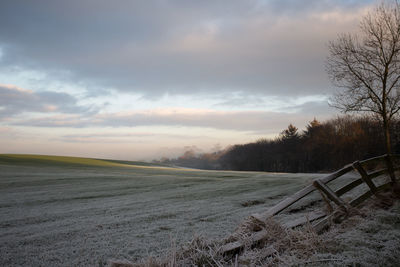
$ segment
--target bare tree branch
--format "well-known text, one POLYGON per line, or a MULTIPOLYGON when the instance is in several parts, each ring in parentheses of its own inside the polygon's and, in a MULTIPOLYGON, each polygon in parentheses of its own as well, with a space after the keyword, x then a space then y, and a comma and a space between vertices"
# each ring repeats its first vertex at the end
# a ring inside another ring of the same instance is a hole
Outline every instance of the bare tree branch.
POLYGON ((394 1, 390 3, 383 3, 376 7, 374 11, 366 15, 362 20, 360 24, 360 37, 356 35, 345 34, 339 35, 338 39, 329 43, 330 56, 326 60, 326 70, 333 84, 343 90, 335 95, 331 100, 331 105, 344 112, 365 112, 378 115, 383 123, 386 141, 387 151, 390 152, 390 141, 389 128, 392 118, 400 112, 400 7, 398 1, 394 1))

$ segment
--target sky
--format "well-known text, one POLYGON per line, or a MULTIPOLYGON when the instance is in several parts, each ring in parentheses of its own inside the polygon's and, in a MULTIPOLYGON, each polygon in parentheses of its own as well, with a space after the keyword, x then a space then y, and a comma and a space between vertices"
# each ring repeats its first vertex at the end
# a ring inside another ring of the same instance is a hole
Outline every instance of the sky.
POLYGON ((1 0, 0 5, 0 153, 20 153, 62 155, 133 160, 148 160, 177 156, 189 149, 206 152, 222 149, 230 145, 255 141, 261 138, 274 138, 291 123, 302 130, 314 117, 321 121, 337 116, 338 112, 328 105, 328 100, 337 89, 332 86, 325 71, 324 63, 328 54, 327 44, 342 33, 356 33, 360 19, 378 2, 374 1, 292 0, 201 0, 150 0, 146 1, 112 0, 65 0, 1 0))

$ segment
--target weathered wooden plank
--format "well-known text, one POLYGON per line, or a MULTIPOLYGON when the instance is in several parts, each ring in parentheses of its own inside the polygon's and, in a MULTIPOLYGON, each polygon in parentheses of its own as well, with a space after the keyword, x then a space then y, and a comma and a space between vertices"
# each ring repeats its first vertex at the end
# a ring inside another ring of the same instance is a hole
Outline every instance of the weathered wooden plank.
POLYGON ((388 170, 386 169, 382 169, 380 170, 374 171, 368 174, 369 178, 372 179, 384 174, 388 172, 388 170))
MULTIPOLYGON (((349 204, 354 207, 358 206, 360 204, 373 195, 371 191, 367 191, 351 201, 349 204)), ((391 182, 388 182, 388 183, 381 185, 377 187, 377 191, 379 192, 379 191, 387 189, 391 187, 391 182)))
POLYGON ((377 189, 375 185, 371 180, 367 173, 361 165, 359 161, 357 161, 353 163, 353 167, 360 173, 362 179, 368 186, 373 194, 375 194, 377 193, 377 189))
POLYGON ((294 228, 305 224, 308 222, 312 222, 323 217, 327 215, 325 212, 321 211, 317 211, 309 214, 308 215, 297 219, 283 224, 284 227, 289 228, 294 228))
POLYGON ((312 226, 314 230, 318 233, 321 233, 329 224, 332 219, 333 219, 334 215, 335 214, 330 214, 312 226))
POLYGON ((235 253, 240 252, 240 250, 244 248, 245 244, 251 244, 253 245, 261 241, 267 237, 269 233, 265 230, 261 230, 263 231, 256 232, 250 236, 244 241, 237 241, 223 245, 220 250, 223 254, 231 253, 235 253))
POLYGON ((292 196, 285 199, 277 204, 271 208, 266 212, 261 214, 254 214, 251 216, 262 222, 263 222, 268 219, 268 218, 277 214, 290 206, 294 203, 306 196, 315 190, 315 187, 312 185, 310 185, 297 192, 292 196))
POLYGON ((388 154, 383 154, 385 155, 382 155, 374 157, 364 160, 359 161, 360 163, 361 164, 370 163, 374 161, 379 161, 383 160, 386 156, 388 154))
POLYGON ((352 165, 346 165, 346 166, 339 170, 327 176, 320 179, 324 184, 326 184, 333 180, 334 180, 343 175, 353 170, 353 169, 352 165))
POLYGON ((354 207, 358 206, 360 204, 373 195, 371 191, 367 191, 351 201, 350 202, 349 204, 354 207))
POLYGON ((244 246, 244 244, 243 243, 239 241, 237 241, 223 245, 220 250, 222 254, 234 253, 238 253, 244 246))
POLYGON ((339 196, 340 196, 351 190, 359 185, 360 185, 364 182, 363 181, 360 177, 359 179, 353 181, 347 184, 336 191, 334 192, 339 196))
POLYGON ((324 193, 328 198, 334 202, 339 206, 341 206, 345 207, 346 203, 339 197, 327 186, 319 180, 315 180, 313 183, 313 185, 324 193))

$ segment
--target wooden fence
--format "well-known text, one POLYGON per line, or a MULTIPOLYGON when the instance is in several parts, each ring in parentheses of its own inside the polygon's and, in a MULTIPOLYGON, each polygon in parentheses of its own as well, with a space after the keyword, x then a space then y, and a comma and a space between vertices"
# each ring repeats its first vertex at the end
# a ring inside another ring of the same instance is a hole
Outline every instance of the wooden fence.
MULTIPOLYGON (((320 192, 321 198, 327 203, 330 212, 322 211, 317 211, 298 219, 284 224, 285 227, 292 228, 300 226, 308 222, 313 223, 312 226, 317 232, 321 232, 335 216, 338 216, 338 211, 345 214, 351 207, 355 207, 373 195, 379 196, 379 192, 391 187, 398 182, 396 178, 396 171, 400 171, 400 155, 383 155, 378 157, 352 163, 333 173, 325 177, 313 181, 313 183, 280 202, 265 212, 260 214, 253 214, 252 217, 261 222, 265 222, 268 218, 273 217, 316 190, 320 192), (335 190, 328 186, 329 183, 346 174, 355 170, 360 177, 335 190), (348 201, 343 200, 341 196, 363 184, 368 185, 368 190, 348 201), (383 175, 387 175, 390 177, 389 181, 378 186, 372 181, 383 175)), ((226 253, 239 250, 244 246, 240 240, 232 243, 227 244, 222 248, 222 252, 226 253)), ((264 231, 255 232, 245 243, 256 243, 264 239, 268 232, 264 231)))

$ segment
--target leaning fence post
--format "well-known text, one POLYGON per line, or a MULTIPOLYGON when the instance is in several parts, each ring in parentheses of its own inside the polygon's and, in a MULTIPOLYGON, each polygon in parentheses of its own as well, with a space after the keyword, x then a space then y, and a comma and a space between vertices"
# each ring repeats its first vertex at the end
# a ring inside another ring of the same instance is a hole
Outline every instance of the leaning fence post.
POLYGON ((386 154, 385 159, 386 163, 390 178, 391 178, 392 184, 395 184, 396 183, 396 179, 393 166, 391 158, 391 155, 390 154, 386 154))
POLYGON ((353 163, 353 167, 360 173, 362 179, 368 186, 373 194, 376 195, 377 193, 377 189, 375 185, 371 180, 367 173, 361 165, 359 161, 357 161, 353 163))
POLYGON ((334 210, 330 202, 330 201, 325 194, 325 193, 318 188, 317 188, 320 193, 321 196, 325 202, 327 206, 327 209, 329 213, 332 213, 334 210))
POLYGON ((322 194, 322 192, 331 200, 337 204, 337 205, 346 209, 346 203, 339 197, 327 186, 324 183, 317 179, 318 180, 314 180, 313 184, 322 194))

